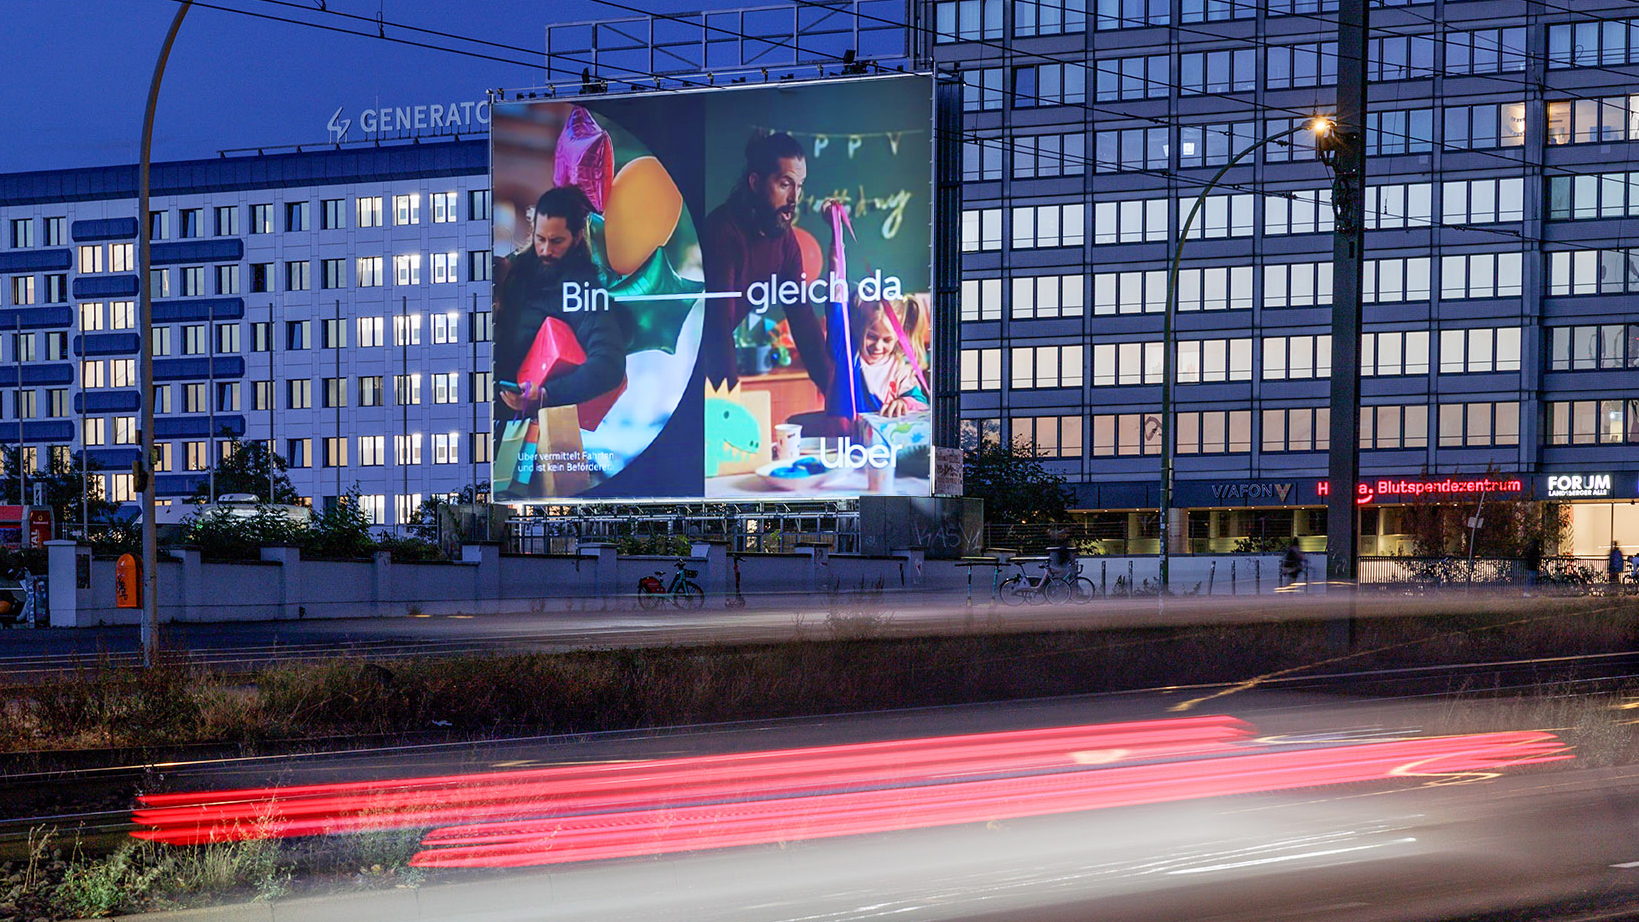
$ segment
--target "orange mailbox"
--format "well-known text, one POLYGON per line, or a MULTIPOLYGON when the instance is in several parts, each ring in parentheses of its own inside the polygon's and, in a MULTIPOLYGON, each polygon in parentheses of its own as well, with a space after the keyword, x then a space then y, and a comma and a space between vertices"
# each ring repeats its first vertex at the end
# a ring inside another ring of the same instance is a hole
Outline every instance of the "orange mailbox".
POLYGON ((141 594, 142 582, 140 564, 132 554, 126 553, 117 560, 115 571, 115 584, 116 608, 138 608, 142 606, 141 594))

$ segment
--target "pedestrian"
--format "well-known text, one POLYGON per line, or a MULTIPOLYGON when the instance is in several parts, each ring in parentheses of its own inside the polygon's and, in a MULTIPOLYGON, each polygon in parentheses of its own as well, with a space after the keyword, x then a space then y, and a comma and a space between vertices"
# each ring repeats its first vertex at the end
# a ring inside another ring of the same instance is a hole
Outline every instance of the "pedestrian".
POLYGON ((1613 584, 1619 584, 1624 566, 1625 557, 1619 545, 1613 542, 1610 552, 1608 569, 1609 581, 1613 584))
POLYGON ((1295 537, 1289 545, 1284 555, 1281 567, 1281 573, 1286 585, 1295 584, 1303 568, 1303 558, 1295 537))

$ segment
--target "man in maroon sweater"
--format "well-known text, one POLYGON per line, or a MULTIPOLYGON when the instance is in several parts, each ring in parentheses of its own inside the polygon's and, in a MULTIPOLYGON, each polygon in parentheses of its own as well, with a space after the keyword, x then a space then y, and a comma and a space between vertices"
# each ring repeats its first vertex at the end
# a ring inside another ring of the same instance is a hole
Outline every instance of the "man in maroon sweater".
MULTIPOLYGON (((706 288, 711 292, 744 291, 750 283, 777 277, 781 281, 799 281, 803 270, 801 254, 792 228, 801 200, 808 169, 803 148, 789 134, 754 135, 746 144, 744 172, 725 202, 706 216, 702 246, 706 288)), ((733 331, 753 310, 743 297, 708 300, 701 349, 707 383, 733 385, 738 382, 733 331)), ((794 344, 811 379, 823 392, 830 382, 831 366, 819 317, 811 305, 797 304, 785 308, 794 344)))

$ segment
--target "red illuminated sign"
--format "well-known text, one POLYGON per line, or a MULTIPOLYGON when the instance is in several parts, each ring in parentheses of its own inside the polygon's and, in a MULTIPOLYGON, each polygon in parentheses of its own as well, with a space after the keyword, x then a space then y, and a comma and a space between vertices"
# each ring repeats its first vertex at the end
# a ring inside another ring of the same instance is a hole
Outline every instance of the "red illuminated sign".
MULTIPOLYGON (((1463 478, 1457 477, 1435 478, 1385 478, 1358 483, 1356 502, 1361 505, 1377 501, 1434 496, 1470 495, 1486 493, 1518 493, 1524 490, 1523 481, 1517 477, 1504 475, 1497 477, 1463 478)), ((1318 481, 1317 496, 1324 497, 1329 496, 1329 481, 1318 481)))

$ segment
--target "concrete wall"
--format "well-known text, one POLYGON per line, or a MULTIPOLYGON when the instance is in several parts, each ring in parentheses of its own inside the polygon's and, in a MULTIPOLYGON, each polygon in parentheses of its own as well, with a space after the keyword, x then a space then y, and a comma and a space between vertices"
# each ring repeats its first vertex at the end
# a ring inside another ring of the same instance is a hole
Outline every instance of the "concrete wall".
MULTIPOLYGON (((657 573, 669 585, 675 557, 619 556, 612 545, 584 545, 576 556, 504 556, 497 545, 464 546, 461 561, 432 563, 394 563, 385 552, 363 561, 304 560, 296 548, 265 548, 260 561, 233 563, 204 562, 197 549, 172 550, 159 564, 159 604, 161 621, 197 622, 598 609, 627 606, 640 578, 657 573)), ((805 548, 793 555, 742 555, 739 560, 740 589, 745 595, 815 599, 829 592, 880 589, 885 595, 966 596, 971 573, 973 599, 988 600, 998 570, 993 564, 965 567, 960 560, 925 560, 921 550, 899 551, 888 557, 833 555, 823 548, 805 548)), ((93 559, 88 549, 63 540, 49 544, 51 625, 63 627, 139 623, 141 610, 114 607, 114 559, 93 559)), ((1250 595, 1276 591, 1280 555, 1173 557, 1173 591, 1185 594, 1250 595)), ((1154 557, 1094 557, 1081 560, 1081 570, 1105 595, 1126 595, 1129 575, 1141 593, 1144 581, 1156 582, 1157 562, 1154 557)), ((733 591, 735 563, 721 544, 696 544, 689 563, 712 608, 733 591)), ((1309 555, 1311 575, 1323 571, 1322 555, 1309 555)), ((1000 579, 1018 570, 1002 565, 1000 579)))

